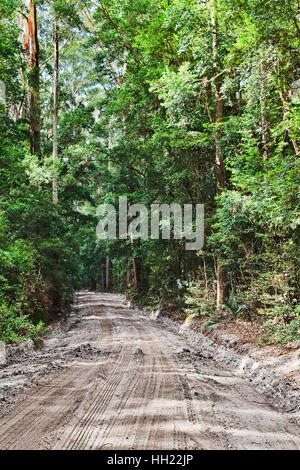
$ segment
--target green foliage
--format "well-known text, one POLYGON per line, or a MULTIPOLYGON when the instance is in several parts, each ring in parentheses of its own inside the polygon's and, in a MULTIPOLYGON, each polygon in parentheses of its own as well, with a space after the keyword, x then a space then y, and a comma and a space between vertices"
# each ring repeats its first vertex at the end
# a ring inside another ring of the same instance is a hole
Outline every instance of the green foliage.
POLYGON ((25 316, 21 315, 19 310, 14 307, 9 307, 6 305, 2 305, 0 308, 0 336, 1 340, 7 343, 20 343, 28 339, 30 339, 36 343, 38 343, 42 338, 44 334, 48 331, 48 327, 40 320, 36 325, 30 321, 29 316, 25 316))
POLYGON ((299 118, 299 19, 295 14, 297 1, 218 0, 214 2, 149 0, 131 1, 108 0, 101 2, 58 0, 37 2, 40 48, 41 155, 29 155, 28 71, 31 65, 20 41, 19 12, 25 13, 23 1, 3 0, 0 7, 0 78, 6 85, 7 101, 0 106, 0 304, 6 311, 5 321, 13 333, 0 333, 8 341, 32 335, 29 324, 38 325, 40 320, 46 321, 68 312, 74 290, 80 288, 112 290, 106 270, 110 265, 113 288, 138 302, 169 309, 184 309, 188 315, 204 316, 216 322, 217 267, 219 263, 226 274, 225 285, 227 308, 233 318, 274 323, 274 329, 293 330, 295 309, 299 303, 299 118), (96 239, 96 207, 105 201, 118 205, 118 197, 128 196, 129 204, 142 203, 148 208, 154 203, 205 203, 206 243, 201 253, 185 252, 183 241, 141 240, 116 240, 105 242, 96 239), (52 135, 53 25, 58 27, 60 52, 58 161, 55 170, 52 161, 52 135), (217 196, 216 171, 216 146, 224 161, 226 174, 224 186, 217 196), (52 205, 51 187, 54 170, 58 177, 59 205, 52 205), (216 101, 219 92, 222 105, 222 118, 218 119, 216 101), (213 27, 211 12, 214 4, 217 23, 213 27))
POLYGON ((285 345, 296 343, 299 345, 300 339, 300 323, 299 319, 295 319, 288 324, 273 319, 266 322, 263 326, 264 333, 261 336, 260 341, 260 345, 271 344, 276 344, 285 345))
POLYGON ((219 320, 219 318, 216 312, 214 296, 212 294, 211 290, 208 290, 202 280, 198 280, 192 282, 188 288, 187 293, 185 297, 185 302, 187 306, 185 309, 185 313, 190 317, 197 318, 206 317, 215 322, 219 320))

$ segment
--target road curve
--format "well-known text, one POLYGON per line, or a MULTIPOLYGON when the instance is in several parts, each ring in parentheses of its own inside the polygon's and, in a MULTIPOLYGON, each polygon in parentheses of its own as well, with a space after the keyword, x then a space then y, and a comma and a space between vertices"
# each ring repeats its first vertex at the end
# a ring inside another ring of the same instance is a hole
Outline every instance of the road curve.
MULTIPOLYGON (((225 449, 300 449, 299 431, 289 415, 277 412, 248 383, 187 347, 184 339, 173 334, 124 304, 124 299, 118 295, 81 292, 78 296, 75 312, 68 320, 65 330, 56 337, 46 341, 44 349, 34 357, 37 367, 50 361, 59 363, 59 368, 45 375, 23 392, 15 405, 2 413, 0 421, 0 449, 76 449, 93 450, 172 449, 176 450, 225 449)), ((16 365, 9 365, 5 373, 16 369, 16 365)), ((19 368, 26 369, 26 360, 19 368)))

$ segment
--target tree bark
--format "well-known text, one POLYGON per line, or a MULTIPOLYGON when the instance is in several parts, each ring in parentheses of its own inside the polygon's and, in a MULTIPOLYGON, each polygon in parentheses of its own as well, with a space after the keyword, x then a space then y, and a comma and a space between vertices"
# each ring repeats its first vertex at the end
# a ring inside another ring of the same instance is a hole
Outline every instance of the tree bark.
POLYGON ((106 290, 107 292, 111 292, 113 287, 112 282, 112 265, 111 261, 109 257, 107 257, 106 260, 106 290))
POLYGON ((208 292, 208 280, 206 264, 205 256, 204 254, 202 255, 203 261, 203 267, 205 283, 206 295, 208 292))
POLYGON ((134 271, 134 284, 136 291, 140 291, 141 289, 141 283, 142 267, 140 259, 136 258, 135 257, 133 261, 134 271))
POLYGON ((225 185, 225 169, 224 160, 220 143, 222 135, 222 130, 220 125, 223 119, 224 103, 221 93, 222 77, 219 73, 218 56, 218 23, 216 5, 216 0, 212 0, 211 5, 211 14, 212 36, 212 47, 214 66, 214 70, 215 76, 213 81, 215 92, 215 122, 217 125, 215 139, 215 145, 216 153, 215 157, 216 173, 216 182, 217 188, 216 193, 218 197, 225 185))
POLYGON ((54 34, 54 91, 53 120, 53 178, 52 182, 53 196, 53 203, 56 204, 58 203, 58 184, 57 173, 58 151, 58 142, 57 138, 58 124, 58 102, 59 80, 59 44, 58 29, 55 23, 54 34))
POLYGON ((34 4, 33 0, 27 0, 25 3, 29 10, 29 16, 22 19, 23 40, 29 63, 28 85, 29 89, 28 95, 29 113, 30 148, 32 154, 40 154, 41 150, 41 140, 40 136, 41 124, 40 95, 40 74, 39 57, 40 53, 38 37, 38 29, 36 5, 34 4))
POLYGON ((128 260, 127 267, 127 290, 132 284, 132 263, 129 261, 128 260))
POLYGON ((105 268, 104 264, 105 263, 101 264, 101 291, 104 292, 105 290, 106 279, 105 278, 105 268))

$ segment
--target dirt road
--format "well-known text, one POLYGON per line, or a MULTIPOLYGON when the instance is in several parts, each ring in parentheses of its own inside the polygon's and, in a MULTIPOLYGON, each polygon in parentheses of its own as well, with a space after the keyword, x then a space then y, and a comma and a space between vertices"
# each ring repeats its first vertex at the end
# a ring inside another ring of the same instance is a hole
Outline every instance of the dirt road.
POLYGON ((277 412, 268 405, 264 397, 256 393, 246 381, 221 368, 215 363, 190 350, 183 339, 171 333, 138 312, 127 308, 122 297, 108 294, 80 293, 75 314, 69 318, 64 329, 46 341, 44 349, 36 354, 29 352, 0 371, 0 391, 2 383, 2 416, 0 420, 0 449, 186 449, 300 449, 299 431, 289 415, 277 412), (12 389, 21 391, 14 403, 5 407, 12 389))

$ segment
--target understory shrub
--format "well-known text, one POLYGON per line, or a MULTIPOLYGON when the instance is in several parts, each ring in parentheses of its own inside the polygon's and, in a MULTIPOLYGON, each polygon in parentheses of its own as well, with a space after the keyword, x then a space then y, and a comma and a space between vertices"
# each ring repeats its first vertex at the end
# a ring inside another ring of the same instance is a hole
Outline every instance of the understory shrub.
POLYGON ((28 315, 22 316, 20 312, 17 308, 13 307, 9 307, 6 305, 2 305, 0 308, 0 340, 8 344, 16 343, 20 343, 29 339, 33 340, 35 343, 39 342, 44 334, 48 331, 48 327, 40 320, 36 325, 30 320, 28 315))

